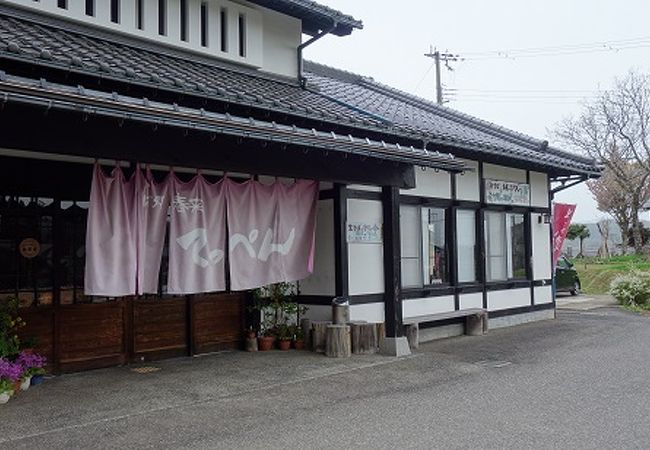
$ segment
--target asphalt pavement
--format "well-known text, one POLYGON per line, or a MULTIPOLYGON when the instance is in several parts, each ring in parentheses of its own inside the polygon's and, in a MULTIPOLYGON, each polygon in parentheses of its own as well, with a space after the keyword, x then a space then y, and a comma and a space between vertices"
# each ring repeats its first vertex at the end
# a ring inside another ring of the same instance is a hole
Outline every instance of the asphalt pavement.
POLYGON ((226 353, 199 358, 186 358, 147 365, 141 373, 122 367, 57 377, 0 406, 0 448, 14 449, 175 448, 302 448, 309 449, 342 448, 490 448, 648 448, 650 444, 650 318, 607 306, 587 310, 559 309, 558 319, 495 330, 483 337, 458 337, 424 344, 413 356, 401 359, 378 356, 354 357, 348 360, 333 360, 309 352, 226 353))

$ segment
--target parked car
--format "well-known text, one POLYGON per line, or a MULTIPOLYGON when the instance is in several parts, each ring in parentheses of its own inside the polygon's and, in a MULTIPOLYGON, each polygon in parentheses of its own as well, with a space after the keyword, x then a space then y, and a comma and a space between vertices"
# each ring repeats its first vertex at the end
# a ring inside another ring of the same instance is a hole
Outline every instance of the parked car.
POLYGON ((556 280, 556 292, 568 292, 575 296, 580 293, 581 286, 579 277, 573 263, 564 256, 561 256, 558 261, 555 272, 556 280))

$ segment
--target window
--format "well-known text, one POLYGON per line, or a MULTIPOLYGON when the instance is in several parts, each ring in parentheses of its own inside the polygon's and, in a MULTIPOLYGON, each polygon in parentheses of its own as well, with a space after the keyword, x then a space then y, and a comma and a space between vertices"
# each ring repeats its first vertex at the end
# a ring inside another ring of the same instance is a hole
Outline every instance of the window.
POLYGON ((111 0, 110 5, 110 12, 111 22, 116 23, 120 23, 120 0, 111 0))
POLYGON ((158 29, 159 35, 167 35, 167 0, 159 0, 158 5, 158 29))
POLYGON ((88 16, 95 16, 95 0, 86 0, 85 3, 85 14, 88 16))
POLYGON ((180 0, 180 36, 182 41, 188 41, 188 5, 187 0, 180 0))
POLYGON ((62 9, 66 9, 68 8, 68 4, 67 0, 57 0, 57 6, 62 9))
POLYGON ((241 14, 240 13, 238 21, 238 35, 239 57, 246 57, 246 19, 245 15, 241 14))
POLYGON ((456 210, 457 259, 458 283, 474 282, 477 280, 476 273, 476 212, 472 210, 456 210))
POLYGON ((447 259, 445 227, 446 215, 444 209, 404 205, 400 209, 401 251, 402 287, 422 287, 426 285, 442 284, 448 281, 447 259))
POLYGON ((228 52, 228 23, 227 17, 228 19, 227 9, 223 8, 220 11, 220 27, 221 49, 222 52, 228 52))
POLYGON ((207 2, 202 2, 200 10, 200 26, 201 42, 201 46, 206 47, 208 46, 208 6, 207 2))
POLYGON ((524 214, 493 212, 485 212, 485 229, 486 251, 487 281, 493 281, 526 278, 526 246, 524 228, 524 214))

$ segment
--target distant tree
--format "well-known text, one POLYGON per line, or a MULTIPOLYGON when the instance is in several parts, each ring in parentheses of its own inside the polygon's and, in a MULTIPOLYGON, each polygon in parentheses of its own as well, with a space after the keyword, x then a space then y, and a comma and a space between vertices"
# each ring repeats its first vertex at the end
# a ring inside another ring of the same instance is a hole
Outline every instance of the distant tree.
MULTIPOLYGON (((603 92, 593 100, 584 104, 582 114, 576 118, 567 119, 559 125, 556 134, 558 138, 584 154, 601 162, 611 173, 612 180, 617 183, 620 189, 628 191, 627 202, 635 252, 642 253, 642 242, 639 212, 644 204, 642 190, 646 189, 650 178, 650 75, 630 71, 625 78, 615 80, 614 89, 603 92)), ((621 233, 627 234, 628 227, 621 227, 621 233)), ((615 217, 620 226, 622 223, 615 217)))
MULTIPOLYGON (((641 222, 641 234, 642 242, 643 246, 647 245, 650 240, 650 229, 646 228, 641 222)), ((628 240, 628 245, 632 245, 632 240, 631 235, 628 240)))
POLYGON ((575 256, 578 258, 584 257, 583 246, 584 240, 590 237, 590 232, 587 226, 583 224, 570 224, 567 234, 567 239, 572 240, 579 239, 579 253, 575 256))
POLYGON ((646 178, 637 174, 641 169, 636 161, 624 161, 613 154, 614 161, 618 161, 618 168, 621 173, 628 173, 627 182, 623 183, 617 178, 617 174, 607 167, 603 169, 601 178, 587 181, 587 185, 597 203, 598 209, 611 215, 621 231, 621 250, 624 255, 627 251, 629 241, 638 253, 644 244, 642 239, 635 246, 633 229, 634 217, 638 215, 640 207, 650 200, 650 184, 646 178))

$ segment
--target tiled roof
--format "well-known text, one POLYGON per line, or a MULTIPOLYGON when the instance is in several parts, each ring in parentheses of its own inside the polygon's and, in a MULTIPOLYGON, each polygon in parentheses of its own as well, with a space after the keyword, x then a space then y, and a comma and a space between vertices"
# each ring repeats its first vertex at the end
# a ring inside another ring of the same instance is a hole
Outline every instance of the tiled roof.
POLYGON ((462 153, 461 149, 472 154, 485 154, 504 159, 516 160, 541 167, 560 175, 578 174, 597 175, 600 171, 592 161, 545 146, 543 142, 437 105, 375 82, 369 78, 311 63, 306 64, 310 81, 307 89, 301 88, 297 79, 283 78, 163 46, 0 5, 0 68, 11 74, 14 62, 95 78, 182 94, 190 98, 208 99, 228 104, 246 106, 257 112, 286 115, 285 124, 296 123, 300 117, 322 123, 322 129, 344 127, 357 137, 378 136, 393 143, 405 140, 441 144, 446 151, 462 153))
POLYGON ((350 34, 355 29, 359 29, 363 28, 362 22, 348 15, 311 0, 249 0, 250 2, 300 18, 303 23, 303 31, 308 34, 315 34, 320 30, 327 29, 333 24, 337 24, 331 33, 341 36, 350 34))
POLYGON ((0 70, 0 96, 2 103, 9 102, 39 106, 48 109, 56 109, 140 122, 228 135, 321 149, 328 151, 359 155, 363 157, 420 165, 457 172, 467 169, 465 165, 451 155, 395 145, 358 137, 338 135, 330 131, 303 128, 208 111, 204 109, 191 108, 103 91, 48 82, 43 77, 39 80, 8 75, 0 70))
POLYGON ((306 75, 311 86, 329 97, 389 121, 395 125, 406 126, 428 134, 433 142, 441 140, 449 145, 472 151, 497 154, 507 158, 529 161, 567 171, 596 176, 600 171, 593 160, 548 146, 547 142, 507 129, 401 91, 379 83, 370 78, 325 66, 308 61, 305 65, 306 75))
POLYGON ((356 127, 382 125, 378 121, 336 101, 301 88, 297 80, 265 74, 258 71, 147 42, 9 7, 0 5, 0 60, 28 62, 35 65, 132 84, 191 95, 303 117, 356 127))

